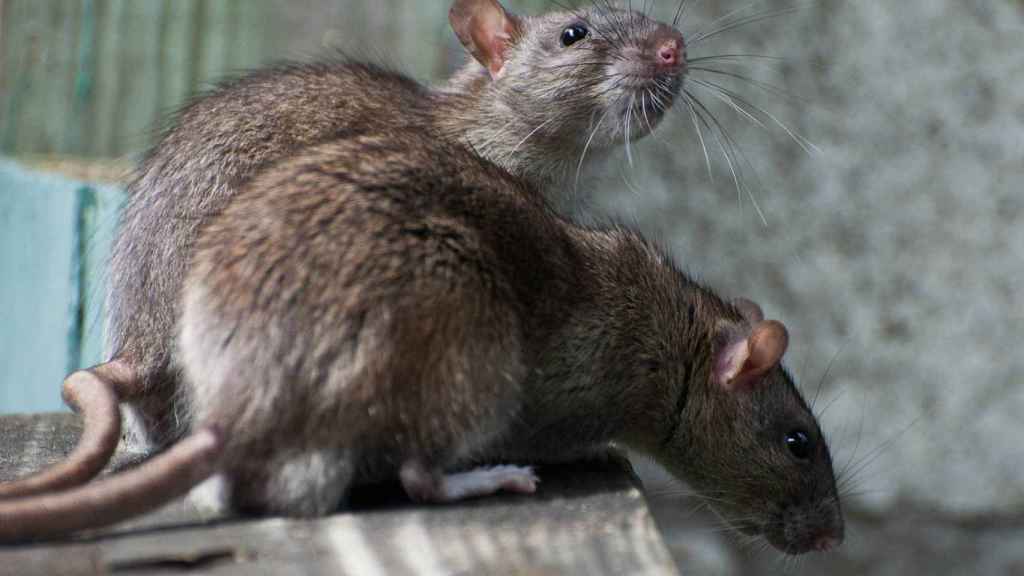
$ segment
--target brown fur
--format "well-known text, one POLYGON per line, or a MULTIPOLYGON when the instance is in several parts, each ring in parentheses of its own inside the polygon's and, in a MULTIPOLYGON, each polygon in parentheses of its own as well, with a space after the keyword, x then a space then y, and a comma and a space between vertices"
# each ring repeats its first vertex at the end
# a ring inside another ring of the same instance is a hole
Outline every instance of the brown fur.
MULTIPOLYGON (((337 508, 351 484, 394 477, 409 464, 441 474, 480 462, 565 460, 616 441, 652 455, 676 475, 691 482, 725 518, 792 554, 835 544, 842 538, 842 522, 828 450, 812 415, 779 361, 778 339, 755 338, 767 324, 750 304, 732 305, 682 274, 663 252, 625 228, 583 229, 554 214, 535 188, 461 147, 436 139, 430 131, 409 129, 402 140, 358 134, 308 150, 255 177, 200 233, 185 285, 177 354, 185 373, 182 401, 194 439, 209 430, 224 431, 217 453, 175 469, 197 468, 192 480, 208 473, 212 461, 234 508, 261 513, 319 516, 337 508), (751 352, 727 382, 720 379, 724 356, 740 342, 751 352), (788 452, 784 437, 797 428, 813 441, 807 459, 788 452)), ((104 501, 104 480, 79 489, 82 502, 104 501)), ((21 508, 0 506, 0 521, 17 526, 21 508)), ((86 518, 80 507, 58 512, 86 518)), ((157 505, 162 497, 154 492, 146 504, 157 505)))
POLYGON ((257 178, 201 236, 185 294, 180 346, 195 409, 195 426, 229 426, 225 469, 229 484, 246 487, 236 505, 265 512, 304 513, 315 496, 328 497, 313 509, 331 511, 345 489, 314 491, 321 479, 312 476, 296 494, 279 489, 280 454, 334 453, 345 472, 341 485, 394 477, 402 463, 413 461, 441 471, 492 460, 563 460, 617 441, 651 454, 675 473, 726 504, 716 507, 727 517, 762 518, 753 524, 779 548, 796 553, 812 548, 824 534, 841 539, 841 522, 829 455, 815 420, 776 357, 764 365, 753 325, 738 309, 683 275, 661 251, 627 229, 582 229, 556 216, 532 189, 461 149, 429 143, 410 132, 402 143, 370 136, 337 141, 304 153, 257 178), (730 342, 749 340, 753 365, 732 387, 715 383, 715 363, 730 342), (794 462, 782 439, 795 426, 817 439, 814 458, 806 464, 794 462))

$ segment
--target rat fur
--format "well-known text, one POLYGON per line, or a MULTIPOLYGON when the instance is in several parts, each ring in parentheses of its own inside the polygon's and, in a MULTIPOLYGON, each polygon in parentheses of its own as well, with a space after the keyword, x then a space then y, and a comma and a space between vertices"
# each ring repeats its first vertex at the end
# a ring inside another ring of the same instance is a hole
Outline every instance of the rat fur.
POLYGON ((586 155, 643 136, 657 124, 679 91, 686 70, 684 42, 678 32, 639 13, 598 6, 531 17, 510 14, 495 0, 456 0, 450 12, 451 27, 474 57, 444 85, 431 89, 406 76, 371 64, 347 61, 277 66, 226 83, 186 105, 142 162, 128 186, 128 198, 114 242, 109 271, 108 319, 110 362, 68 376, 63 395, 72 408, 86 415, 87 427, 79 446, 66 462, 39 475, 0 486, 0 499, 80 485, 98 473, 117 445, 121 429, 113 410, 121 400, 134 449, 144 452, 156 451, 180 437, 182 414, 175 412, 181 368, 172 347, 174 326, 179 316, 179 295, 196 235, 208 215, 218 213, 255 173, 309 146, 357 133, 402 139, 407 129, 420 128, 471 147, 486 158, 541 187, 552 187, 582 165, 586 155), (560 41, 567 28, 587 31, 569 46, 560 41))
MULTIPOLYGON (((404 139, 358 134, 306 150, 258 175, 202 228, 185 281, 174 349, 184 375, 174 401, 186 439, 136 470, 137 490, 118 485, 122 497, 159 506, 167 497, 149 488, 174 471, 180 480, 163 487, 172 496, 212 473, 223 506, 255 513, 313 516, 335 511, 352 485, 397 477, 415 500, 445 501, 502 490, 533 492, 537 480, 529 468, 474 469, 483 463, 564 460, 615 442, 650 455, 697 490, 732 524, 790 553, 829 549, 842 541, 843 525, 828 448, 816 421, 781 362, 789 339, 786 329, 748 301, 730 303, 682 273, 665 252, 625 227, 583 228, 558 215, 529 181, 517 178, 464 147, 435 138, 431 132, 410 129, 404 139)), ((87 507, 103 499, 115 476, 13 508, 0 502, 0 539, 23 539, 96 525, 87 507), (24 511, 26 507, 59 516, 58 528, 24 511)), ((116 521, 121 515, 107 507, 97 511, 102 522, 116 521)))

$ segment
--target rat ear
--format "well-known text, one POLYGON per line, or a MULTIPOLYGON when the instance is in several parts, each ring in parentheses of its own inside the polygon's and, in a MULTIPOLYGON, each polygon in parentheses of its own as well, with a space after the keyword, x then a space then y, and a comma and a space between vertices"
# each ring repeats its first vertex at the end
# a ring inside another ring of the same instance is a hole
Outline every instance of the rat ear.
POLYGON ((504 69, 507 50, 521 31, 521 23, 518 17, 506 11, 497 0, 455 0, 449 11, 449 19, 451 26, 461 42, 481 65, 487 68, 493 78, 499 77, 504 69))
POLYGON ((729 343, 716 354, 714 361, 713 382, 730 392, 752 384, 774 367, 778 365, 788 346, 788 332, 782 323, 772 320, 756 323, 749 336, 729 343))
POLYGON ((764 320, 764 315, 762 310, 759 305, 748 299, 742 298, 738 298, 733 301, 733 304, 748 323, 753 326, 758 324, 764 320))

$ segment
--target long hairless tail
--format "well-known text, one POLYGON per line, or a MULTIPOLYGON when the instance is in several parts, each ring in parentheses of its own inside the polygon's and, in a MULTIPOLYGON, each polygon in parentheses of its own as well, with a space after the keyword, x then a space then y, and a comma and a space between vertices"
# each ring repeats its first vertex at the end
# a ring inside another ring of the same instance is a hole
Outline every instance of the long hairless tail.
POLYGON ((148 460, 136 468, 104 478, 92 483, 65 491, 0 502, 0 542, 19 542, 36 539, 56 537, 85 529, 103 527, 152 510, 186 493, 189 489, 210 476, 216 470, 223 445, 221 434, 213 428, 204 428, 183 439, 165 452, 148 460))
POLYGON ((68 489, 86 483, 97 475, 109 462, 120 440, 121 426, 119 402, 141 394, 141 384, 134 370, 121 360, 116 359, 89 369, 76 371, 64 380, 62 396, 64 400, 73 410, 81 415, 84 421, 84 431, 74 450, 66 459, 51 467, 26 478, 6 483, 0 483, 0 500, 68 489))

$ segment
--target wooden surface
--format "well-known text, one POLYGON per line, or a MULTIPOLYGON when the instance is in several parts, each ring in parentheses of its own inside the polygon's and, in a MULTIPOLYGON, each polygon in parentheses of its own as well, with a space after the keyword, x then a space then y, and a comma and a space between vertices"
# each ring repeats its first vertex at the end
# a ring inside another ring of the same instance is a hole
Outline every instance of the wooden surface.
MULTIPOLYGON (((628 463, 618 456, 538 470, 542 480, 539 493, 532 496, 498 496, 447 506, 422 507, 408 504, 394 485, 362 489, 353 494, 355 510, 316 520, 204 518, 181 500, 152 515, 74 540, 0 548, 0 576, 128 574, 291 575, 386 575, 511 574, 524 576, 649 574, 666 575, 678 573, 655 527, 628 463)), ((80 429, 73 415, 0 416, 0 480, 9 479, 54 461, 71 448, 80 429)), ((118 454, 119 464, 131 460, 127 454, 118 454)))

